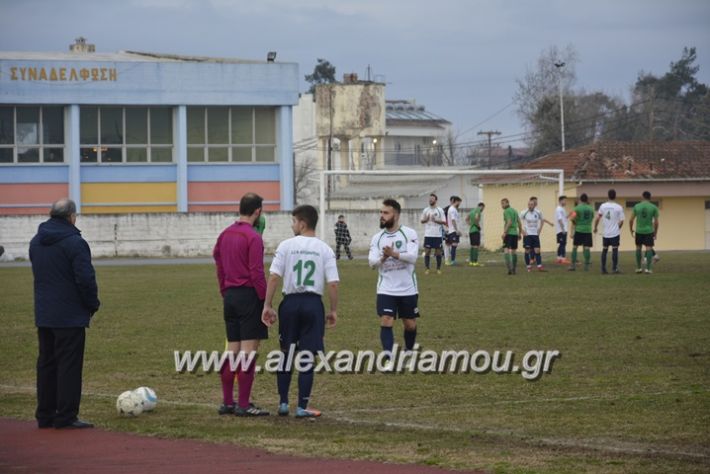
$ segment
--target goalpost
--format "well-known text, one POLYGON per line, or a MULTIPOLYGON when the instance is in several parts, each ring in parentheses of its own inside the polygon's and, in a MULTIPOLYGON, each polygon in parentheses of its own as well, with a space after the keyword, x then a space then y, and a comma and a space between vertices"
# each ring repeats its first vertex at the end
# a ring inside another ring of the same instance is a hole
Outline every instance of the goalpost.
MULTIPOLYGON (((322 170, 319 174, 319 203, 321 216, 325 216, 326 208, 326 181, 329 176, 390 176, 394 178, 398 176, 448 176, 452 177, 473 176, 535 176, 540 180, 557 181, 558 191, 558 196, 564 194, 564 169, 510 169, 496 170, 460 169, 396 170, 388 169, 386 170, 322 170)), ((321 218, 318 227, 318 238, 325 239, 325 221, 321 218)))

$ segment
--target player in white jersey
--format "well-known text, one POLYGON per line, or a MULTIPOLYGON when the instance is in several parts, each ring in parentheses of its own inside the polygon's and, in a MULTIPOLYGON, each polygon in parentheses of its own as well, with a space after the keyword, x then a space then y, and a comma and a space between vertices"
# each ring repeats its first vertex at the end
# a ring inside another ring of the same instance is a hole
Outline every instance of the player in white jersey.
POLYGON ((531 198, 528 203, 528 208, 520 213, 520 217, 525 233, 523 241, 525 252, 525 260, 527 271, 531 273, 532 267, 532 262, 535 261, 538 271, 545 271, 542 264, 540 244, 540 234, 542 230, 544 219, 541 211, 536 208, 536 202, 531 198))
POLYGON ((599 221, 603 219, 604 224, 603 239, 603 248, 601 256, 601 271, 603 275, 608 273, 606 266, 608 251, 608 247, 612 246, 612 271, 615 273, 620 273, 618 265, 618 252, 620 244, 620 233, 624 220, 624 209, 615 201, 616 195, 616 191, 611 188, 608 192, 609 200, 601 205, 597 213, 597 216, 594 222, 594 233, 597 233, 599 221))
POLYGON ((415 265, 419 249, 417 234, 413 229, 399 224, 401 205, 395 199, 385 199, 380 211, 380 231, 372 239, 368 259, 370 267, 378 269, 377 296, 376 302, 377 313, 380 317, 380 336, 383 349, 391 352, 394 344, 393 328, 394 320, 398 317, 403 320, 405 349, 413 350, 417 333, 416 320, 419 316, 417 281, 415 271, 415 265))
MULTIPOLYGON (((279 282, 283 278, 283 298, 278 311, 280 347, 283 352, 283 361, 288 360, 288 353, 294 348, 312 353, 314 361, 317 352, 324 350, 323 340, 325 327, 334 327, 337 319, 338 287, 339 279, 334 251, 325 243, 314 236, 319 214, 313 206, 303 205, 292 210, 292 229, 295 236, 280 243, 275 253, 270 269, 262 320, 269 327, 276 321, 277 315, 271 304, 279 282), (325 315, 322 299, 326 281, 330 303, 330 311, 325 315)), ((295 416, 300 418, 320 416, 320 412, 308 407, 314 377, 313 366, 298 373, 298 404, 295 416)), ((285 367, 277 373, 277 383, 280 399, 278 414, 283 417, 289 415, 288 395, 291 380, 291 367, 285 367)))
POLYGON ((456 258, 456 253, 462 232, 461 222, 459 216, 458 209, 462 201, 460 197, 456 196, 452 196, 451 200, 452 202, 447 211, 447 221, 448 233, 446 236, 446 243, 449 248, 449 259, 446 265, 457 265, 456 258))
POLYGON ((425 225, 424 243, 425 253, 424 260, 426 269, 425 273, 429 275, 430 267, 430 258, 431 250, 434 248, 438 275, 441 273, 442 253, 442 241, 443 227, 446 223, 446 218, 442 209, 437 206, 438 196, 432 192, 429 197, 429 206, 424 209, 421 216, 420 222, 425 225))
POLYGON ((555 211, 554 226, 556 234, 556 241, 558 245, 557 250, 557 257, 556 262, 559 264, 567 264, 571 263, 566 258, 566 245, 568 233, 568 218, 569 216, 566 210, 566 196, 563 195, 558 198, 558 205, 555 211))

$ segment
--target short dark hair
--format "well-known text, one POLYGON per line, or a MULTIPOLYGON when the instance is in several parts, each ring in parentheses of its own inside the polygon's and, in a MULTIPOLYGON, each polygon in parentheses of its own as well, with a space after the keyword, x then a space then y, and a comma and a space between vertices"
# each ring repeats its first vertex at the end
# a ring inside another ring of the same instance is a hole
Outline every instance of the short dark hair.
POLYGON ((77 211, 75 202, 73 200, 66 198, 62 198, 53 203, 50 212, 50 217, 56 218, 69 219, 72 214, 76 214, 77 211))
POLYGON ((344 215, 340 214, 338 217, 338 219, 346 217, 344 215))
POLYGON ((453 202, 456 197, 455 195, 451 195, 449 201, 452 202, 453 202))
POLYGON ((300 205, 293 209, 291 215, 298 220, 304 222, 309 230, 313 230, 316 228, 318 220, 318 212, 314 206, 308 205, 300 205))
POLYGON ((612 200, 614 200, 616 197, 616 191, 613 189, 609 189, 608 192, 608 198, 612 200))
POLYGON ((239 202, 239 214, 245 216, 250 216, 254 214, 258 209, 262 208, 263 201, 262 197, 252 192, 248 192, 242 196, 239 202))
POLYGON ((580 197, 580 199, 583 203, 587 203, 588 201, 588 195, 586 193, 582 193, 580 197))
POLYGON ((430 196, 436 198, 434 199, 438 200, 438 196, 434 193, 431 193, 430 196))
POLYGON ((567 196, 565 195, 561 195, 560 197, 559 195, 558 202, 562 201, 562 200, 567 198, 567 196))
POLYGON ((531 195, 530 200, 537 200, 537 197, 536 196, 532 196, 531 195))
POLYGON ((455 203, 456 202, 460 202, 463 200, 458 196, 452 196, 451 200, 455 203))
POLYGON ((651 193, 648 191, 644 191, 642 195, 644 199, 650 200, 651 198, 651 193))
POLYGON ((478 207, 484 208, 485 207, 485 203, 481 202, 479 202, 478 205, 478 207))
POLYGON ((401 213, 401 206, 395 199, 389 198, 390 199, 385 199, 382 204, 385 206, 392 207, 398 214, 401 213))

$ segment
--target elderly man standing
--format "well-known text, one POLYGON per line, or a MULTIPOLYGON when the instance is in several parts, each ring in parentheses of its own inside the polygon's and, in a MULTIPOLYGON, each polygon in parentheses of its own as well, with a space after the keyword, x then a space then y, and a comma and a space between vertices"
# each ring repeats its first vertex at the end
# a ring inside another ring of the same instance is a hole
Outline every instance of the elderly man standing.
POLYGON ((51 206, 50 219, 40 224, 37 233, 31 241, 29 252, 34 278, 35 323, 38 329, 39 353, 37 364, 37 403, 36 417, 39 428, 75 429, 94 427, 89 423, 78 419, 82 385, 82 373, 85 342, 85 328, 89 326, 90 319, 99 308, 98 290, 89 246, 75 226, 76 218, 76 204, 68 199, 60 199, 51 206))

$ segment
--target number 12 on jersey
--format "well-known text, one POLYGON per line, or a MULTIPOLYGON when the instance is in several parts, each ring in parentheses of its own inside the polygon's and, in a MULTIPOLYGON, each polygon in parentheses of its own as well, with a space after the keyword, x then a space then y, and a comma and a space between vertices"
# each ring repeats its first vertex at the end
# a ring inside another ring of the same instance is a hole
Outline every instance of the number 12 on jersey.
POLYGON ((316 269, 316 265, 314 261, 310 260, 299 260, 293 268, 293 271, 296 272, 296 286, 314 286, 315 284, 313 277, 316 269), (302 277, 305 270, 305 278, 302 277))

